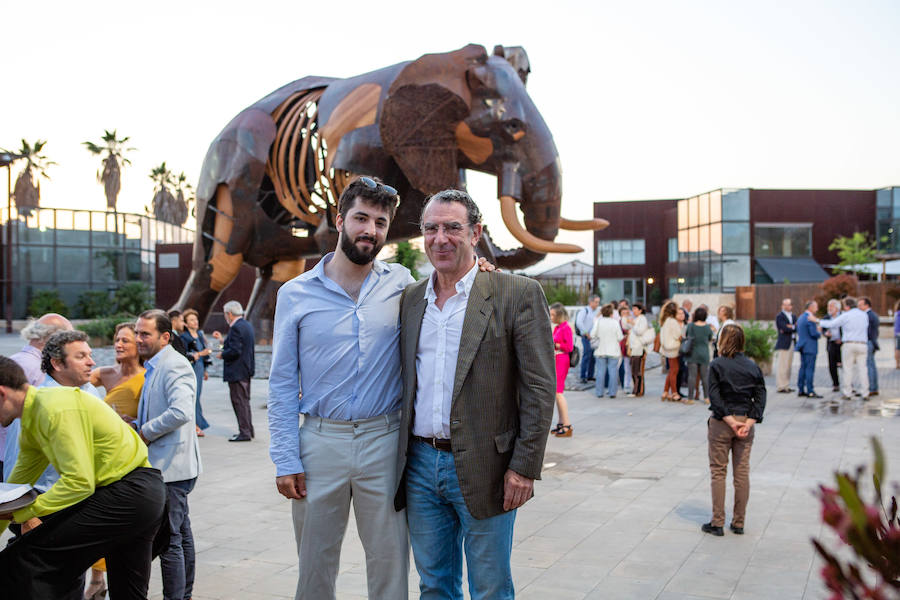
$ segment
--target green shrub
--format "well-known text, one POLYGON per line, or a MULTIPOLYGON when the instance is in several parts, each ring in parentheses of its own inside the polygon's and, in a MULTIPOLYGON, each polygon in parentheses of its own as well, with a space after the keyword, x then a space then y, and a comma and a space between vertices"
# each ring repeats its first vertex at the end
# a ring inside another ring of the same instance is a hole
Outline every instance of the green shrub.
POLYGON ((76 304, 76 312, 81 318, 90 319, 108 316, 114 312, 114 303, 108 291, 98 290, 89 290, 82 293, 79 297, 76 304))
POLYGON ((127 313, 131 315, 137 315, 144 311, 153 307, 153 302, 147 285, 141 282, 129 282, 121 286, 115 293, 115 299, 116 311, 119 313, 127 313))
POLYGON ((65 316, 68 312, 68 308, 61 298, 57 290, 36 290, 33 294, 31 299, 28 304, 28 314, 36 318, 48 313, 57 313, 65 316))
POLYGON ((544 291, 548 304, 559 302, 566 306, 571 306, 579 304, 579 293, 573 288, 564 284, 559 284, 541 283, 542 287, 544 291))
POLYGON ((777 332, 772 324, 768 323, 764 326, 761 322, 755 321, 751 321, 743 327, 745 336, 745 347, 744 354, 750 358, 762 362, 768 362, 772 358, 774 351, 774 342, 777 337, 777 332))
POLYGON ((134 322, 136 318, 134 315, 126 313, 118 313, 114 315, 95 319, 81 324, 76 328, 86 333, 90 337, 100 341, 105 345, 111 344, 114 336, 116 326, 120 323, 125 322, 134 322))

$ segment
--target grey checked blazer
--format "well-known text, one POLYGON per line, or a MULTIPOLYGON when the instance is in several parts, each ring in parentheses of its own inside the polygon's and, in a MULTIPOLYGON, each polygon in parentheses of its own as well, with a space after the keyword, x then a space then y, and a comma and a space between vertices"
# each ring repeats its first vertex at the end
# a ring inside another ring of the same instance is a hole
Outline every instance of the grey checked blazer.
MULTIPOLYGON (((450 418, 451 444, 461 491, 470 513, 478 520, 503 513, 504 477, 507 468, 532 479, 539 479, 555 398, 555 374, 554 351, 548 308, 542 289, 534 280, 512 274, 478 272, 466 307, 456 368, 450 418)), ((403 397, 397 473, 404 472, 414 410, 417 384, 415 361, 420 329, 427 302, 424 297, 427 279, 407 286, 401 298, 401 349, 403 397)), ((405 478, 401 476, 394 507, 399 511, 406 505, 405 478)))
POLYGON ((145 381, 138 412, 139 416, 146 415, 146 420, 142 423, 141 432, 150 442, 148 446, 148 458, 153 467, 159 469, 166 483, 196 478, 202 470, 195 424, 196 377, 188 360, 170 345, 166 345, 158 353, 159 358, 149 379, 145 381))

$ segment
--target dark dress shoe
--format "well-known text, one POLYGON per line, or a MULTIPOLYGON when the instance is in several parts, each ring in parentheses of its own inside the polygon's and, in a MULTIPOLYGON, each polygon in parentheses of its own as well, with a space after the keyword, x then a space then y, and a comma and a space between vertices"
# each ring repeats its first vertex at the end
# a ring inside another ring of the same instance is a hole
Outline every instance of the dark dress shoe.
POLYGON ((701 529, 703 532, 711 534, 715 536, 724 536, 723 527, 719 526, 714 526, 710 523, 706 523, 701 526, 701 529))
POLYGON ((743 535, 744 533, 744 528, 742 527, 737 527, 732 523, 730 526, 730 530, 735 534, 739 535, 743 535))
POLYGON ((819 399, 824 397, 814 392, 810 392, 807 396, 807 397, 811 398, 815 398, 819 399))
POLYGON ((242 442, 251 441, 251 437, 242 436, 238 434, 239 435, 235 435, 228 439, 229 442, 242 442))
POLYGON ((877 390, 875 391, 870 391, 868 394, 868 396, 876 396, 879 394, 877 390))

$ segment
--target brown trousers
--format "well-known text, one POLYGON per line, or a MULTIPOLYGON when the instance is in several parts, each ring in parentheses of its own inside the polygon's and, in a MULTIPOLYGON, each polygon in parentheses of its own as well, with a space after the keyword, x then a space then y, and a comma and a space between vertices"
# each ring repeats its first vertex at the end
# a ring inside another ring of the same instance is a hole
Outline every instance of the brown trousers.
POLYGON ((631 371, 633 382, 633 390, 634 395, 639 397, 644 395, 644 372, 646 356, 646 352, 638 356, 633 356, 629 357, 631 364, 631 371))
MULTIPOLYGON (((743 527, 750 489, 749 473, 750 467, 750 454, 755 432, 755 425, 746 438, 739 438, 725 422, 711 417, 708 421, 708 448, 711 479, 712 509, 713 514, 711 523, 713 526, 724 527, 725 513, 726 481, 729 455, 731 453, 733 468, 733 481, 735 493, 732 523, 735 527, 743 527)), ((743 421, 745 417, 736 417, 739 421, 743 421)))

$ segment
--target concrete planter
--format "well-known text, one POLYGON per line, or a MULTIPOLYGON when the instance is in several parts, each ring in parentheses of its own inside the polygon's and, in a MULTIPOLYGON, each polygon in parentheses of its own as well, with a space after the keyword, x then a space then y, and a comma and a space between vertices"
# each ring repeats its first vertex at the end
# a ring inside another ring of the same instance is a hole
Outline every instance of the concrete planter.
POLYGON ((762 372, 763 376, 769 376, 772 372, 773 359, 771 357, 765 360, 761 360, 756 358, 750 357, 760 368, 762 372))

